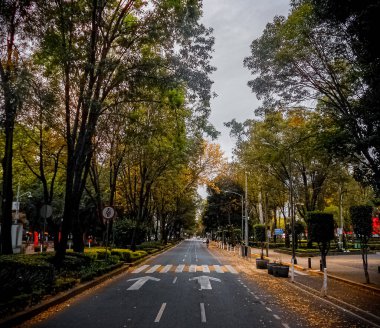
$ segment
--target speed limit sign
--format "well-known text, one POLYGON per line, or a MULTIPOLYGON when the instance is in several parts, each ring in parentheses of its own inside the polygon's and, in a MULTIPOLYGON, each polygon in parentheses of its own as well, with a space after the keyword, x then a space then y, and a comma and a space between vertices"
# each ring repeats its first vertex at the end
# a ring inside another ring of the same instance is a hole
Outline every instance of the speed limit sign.
POLYGON ((102 212, 103 217, 107 220, 109 220, 113 218, 115 214, 115 211, 113 207, 105 207, 102 212))

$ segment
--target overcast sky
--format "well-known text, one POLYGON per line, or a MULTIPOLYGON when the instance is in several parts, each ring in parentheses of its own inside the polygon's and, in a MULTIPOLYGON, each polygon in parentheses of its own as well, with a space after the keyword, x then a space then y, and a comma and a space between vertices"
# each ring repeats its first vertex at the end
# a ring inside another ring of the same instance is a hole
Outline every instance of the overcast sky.
POLYGON ((289 0, 203 0, 203 24, 214 29, 215 44, 212 63, 218 70, 210 77, 214 82, 213 89, 218 95, 211 103, 212 112, 209 120, 221 134, 217 141, 227 157, 231 160, 234 141, 229 136, 229 129, 225 128, 223 123, 230 121, 234 118, 240 123, 254 116, 253 112, 260 104, 246 83, 251 79, 250 71, 242 66, 244 58, 250 55, 250 43, 261 35, 267 23, 272 21, 275 15, 287 15, 289 10, 289 0))

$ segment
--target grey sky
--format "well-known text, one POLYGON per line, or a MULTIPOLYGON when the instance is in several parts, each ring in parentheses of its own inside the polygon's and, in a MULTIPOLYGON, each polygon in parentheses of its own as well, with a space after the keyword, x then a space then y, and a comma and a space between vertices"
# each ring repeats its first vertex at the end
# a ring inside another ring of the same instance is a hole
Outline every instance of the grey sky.
POLYGON ((287 15, 289 10, 289 0, 203 0, 203 8, 204 16, 202 20, 205 26, 214 28, 215 43, 212 64, 218 69, 211 77, 214 82, 213 89, 218 95, 211 103, 212 113, 210 117, 211 122, 221 134, 217 141, 228 158, 231 159, 234 142, 229 136, 229 130, 222 123, 230 121, 234 118, 240 122, 253 117, 253 111, 260 105, 255 96, 248 87, 247 83, 251 78, 250 72, 243 66, 243 59, 250 55, 250 45, 252 41, 261 35, 267 23, 272 21, 275 15, 287 15))

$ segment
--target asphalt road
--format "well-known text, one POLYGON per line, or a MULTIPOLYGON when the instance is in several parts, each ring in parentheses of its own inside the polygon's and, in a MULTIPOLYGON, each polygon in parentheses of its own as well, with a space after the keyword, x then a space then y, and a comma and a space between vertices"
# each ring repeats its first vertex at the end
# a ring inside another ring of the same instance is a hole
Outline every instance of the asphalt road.
POLYGON ((134 268, 127 273, 100 288, 79 297, 68 306, 35 325, 33 327, 89 327, 93 328, 100 327, 104 328, 123 327, 177 327, 231 327, 235 328, 254 327, 282 327, 305 326, 299 320, 296 325, 285 320, 284 310, 275 306, 271 307, 261 299, 263 292, 256 284, 248 283, 236 268, 225 263, 221 263, 210 253, 205 244, 200 240, 189 240, 183 242, 176 247, 134 268))

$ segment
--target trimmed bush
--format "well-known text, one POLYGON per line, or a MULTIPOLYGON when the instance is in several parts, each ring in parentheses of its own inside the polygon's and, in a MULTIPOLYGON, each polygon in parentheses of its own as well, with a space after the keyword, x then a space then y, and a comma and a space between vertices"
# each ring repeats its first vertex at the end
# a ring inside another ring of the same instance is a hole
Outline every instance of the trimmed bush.
POLYGON ((115 255, 119 257, 120 259, 121 260, 125 262, 130 262, 131 256, 132 251, 128 249, 112 249, 111 254, 111 255, 115 255))
POLYGON ((317 211, 313 212, 307 212, 307 219, 308 231, 309 237, 312 242, 317 242, 321 255, 322 262, 323 268, 326 268, 326 257, 328 252, 330 248, 330 243, 334 238, 334 221, 333 214, 325 212, 320 212, 317 211))
POLYGON ((55 276, 54 273, 54 269, 52 265, 45 261, 46 257, 37 255, 9 255, 9 256, 0 256, 0 302, 4 302, 10 298, 24 294, 31 294, 40 290, 50 290, 53 284, 55 276))
POLYGON ((360 243, 360 247, 362 251, 363 268, 366 280, 366 283, 370 283, 368 271, 368 259, 367 255, 368 243, 369 240, 372 235, 372 217, 373 207, 364 205, 357 206, 350 206, 350 213, 351 221, 356 238, 358 238, 360 243))

